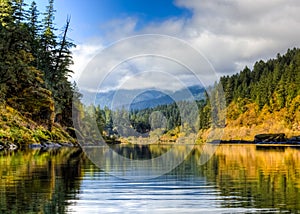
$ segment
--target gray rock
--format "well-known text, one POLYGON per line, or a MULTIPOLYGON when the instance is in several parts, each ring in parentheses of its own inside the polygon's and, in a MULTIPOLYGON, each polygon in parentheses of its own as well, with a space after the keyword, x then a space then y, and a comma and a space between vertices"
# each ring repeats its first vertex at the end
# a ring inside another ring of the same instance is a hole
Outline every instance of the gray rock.
POLYGON ((29 143, 28 148, 33 149, 38 149, 44 147, 40 144, 30 144, 29 143))
POLYGON ((284 133, 279 133, 277 134, 260 134, 255 136, 254 141, 256 143, 275 142, 279 143, 280 142, 286 142, 286 138, 284 133))
POLYGON ((12 143, 8 143, 7 145, 7 149, 10 150, 14 150, 18 149, 18 146, 12 143))
POLYGON ((287 140, 288 143, 293 144, 300 144, 300 136, 294 136, 292 137, 287 140))

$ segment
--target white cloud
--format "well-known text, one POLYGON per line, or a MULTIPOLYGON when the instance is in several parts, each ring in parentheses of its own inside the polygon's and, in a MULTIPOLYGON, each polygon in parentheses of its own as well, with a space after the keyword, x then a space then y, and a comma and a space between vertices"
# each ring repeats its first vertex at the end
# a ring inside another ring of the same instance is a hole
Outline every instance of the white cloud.
POLYGON ((192 30, 193 34, 186 35, 186 39, 206 54, 218 71, 224 73, 230 73, 237 72, 240 66, 234 67, 234 65, 239 65, 246 62, 249 66, 255 61, 261 58, 266 59, 274 56, 279 52, 284 52, 289 48, 299 45, 300 31, 299 24, 300 26, 300 1, 294 0, 275 0, 271 1, 267 0, 217 0, 213 1, 209 0, 176 0, 177 6, 185 7, 193 11, 193 15, 187 27, 192 30))
POLYGON ((186 85, 188 86, 190 85, 199 84, 199 81, 193 72, 190 71, 185 67, 179 63, 170 59, 164 58, 157 56, 142 55, 124 62, 119 65, 112 70, 108 75, 99 88, 101 91, 105 91, 110 87, 126 89, 133 89, 154 88, 164 90, 169 90, 173 91, 182 88, 186 85))
POLYGON ((72 74, 72 79, 76 81, 79 79, 82 72, 93 57, 95 57, 98 52, 103 49, 104 46, 101 44, 84 44, 80 45, 77 45, 72 51, 74 64, 71 66, 71 70, 75 71, 74 72, 73 76, 72 74))
POLYGON ((134 17, 127 17, 125 18, 112 20, 105 24, 101 26, 101 28, 103 31, 104 37, 106 41, 112 43, 120 39, 133 35, 135 31, 138 21, 138 19, 134 17))
POLYGON ((199 80, 203 81, 204 84, 208 85, 214 76, 216 81, 216 76, 208 61, 198 52, 190 46, 184 42, 175 38, 171 37, 156 35, 145 35, 143 36, 131 37, 125 40, 122 40, 100 51, 95 57, 91 58, 87 65, 83 71, 78 82, 78 86, 85 89, 93 89, 106 90, 113 87, 118 88, 122 87, 128 89, 148 87, 155 88, 159 88, 173 90, 180 88, 178 84, 171 80, 170 75, 187 85, 194 84, 202 84, 199 80), (147 71, 148 78, 140 73, 146 74, 147 71), (156 75, 152 76, 151 73, 155 71, 156 75), (124 84, 125 80, 131 84, 124 84), (166 79, 166 73, 170 76, 166 79))
MULTIPOLYGON (((289 48, 299 46, 300 30, 300 1, 296 0, 190 0, 178 0, 174 3, 179 7, 185 7, 192 11, 192 18, 172 18, 160 23, 153 22, 141 29, 136 30, 138 19, 134 17, 130 17, 120 20, 114 20, 103 27, 107 33, 103 40, 111 42, 132 35, 147 33, 165 34, 181 38, 198 50, 211 62, 219 75, 236 73, 246 65, 250 66, 259 59, 267 59, 275 56, 278 52, 283 53, 289 48)), ((122 86, 129 88, 150 87, 151 83, 161 86, 168 84, 169 88, 179 87, 164 77, 158 79, 148 74, 149 78, 137 73, 146 71, 157 70, 160 66, 163 71, 169 71, 175 76, 187 82, 192 83, 187 71, 174 63, 168 63, 164 60, 134 60, 119 66, 120 60, 126 60, 126 56, 135 56, 135 54, 150 53, 169 55, 177 59, 182 59, 187 64, 195 65, 199 60, 194 53, 185 52, 184 47, 173 47, 169 40, 146 41, 138 40, 134 43, 124 43, 113 51, 104 55, 100 54, 95 66, 89 67, 89 74, 80 80, 86 88, 96 88, 104 78, 98 80, 96 76, 106 75, 108 71, 117 66, 119 70, 113 70, 103 86, 107 89, 120 86, 125 82, 130 83, 122 86), (104 69, 100 68, 101 72, 95 68, 98 66, 108 66, 104 69)), ((74 64, 75 78, 99 50, 103 49, 104 45, 83 44, 74 49, 74 64)), ((196 71, 202 74, 201 78, 205 83, 214 81, 217 75, 209 75, 203 71, 210 68, 203 68, 196 71)))

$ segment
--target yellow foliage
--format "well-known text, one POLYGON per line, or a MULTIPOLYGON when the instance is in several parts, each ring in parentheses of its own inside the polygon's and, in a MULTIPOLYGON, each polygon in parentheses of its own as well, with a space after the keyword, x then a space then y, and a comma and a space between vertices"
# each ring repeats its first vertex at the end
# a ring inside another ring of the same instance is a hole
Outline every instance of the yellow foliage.
POLYGON ((44 127, 38 124, 30 119, 26 117, 16 110, 10 106, 6 105, 0 105, 0 142, 4 143, 9 142, 19 143, 21 145, 25 145, 33 143, 40 143, 41 140, 45 141, 58 142, 68 142, 75 143, 75 139, 70 136, 63 128, 58 125, 54 124, 51 133, 44 127))
POLYGON ((254 136, 258 134, 265 133, 285 133, 287 137, 298 136, 300 135, 300 94, 295 98, 294 98, 288 107, 282 108, 279 110, 274 109, 268 106, 264 106, 260 111, 259 106, 253 102, 252 103, 247 100, 240 99, 236 102, 232 102, 227 108, 227 113, 226 126, 224 129, 220 128, 220 130, 216 131, 216 129, 201 130, 199 133, 199 138, 203 143, 215 138, 210 137, 212 131, 216 135, 217 132, 219 136, 222 132, 221 140, 254 140, 254 136))

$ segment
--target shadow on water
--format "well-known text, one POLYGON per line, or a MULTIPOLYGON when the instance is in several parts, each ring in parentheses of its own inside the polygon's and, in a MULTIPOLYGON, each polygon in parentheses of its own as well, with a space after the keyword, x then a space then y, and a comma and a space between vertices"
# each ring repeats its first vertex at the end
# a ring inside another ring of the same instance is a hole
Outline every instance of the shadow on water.
POLYGON ((256 146, 256 150, 259 151, 274 151, 281 152, 285 152, 285 150, 289 147, 279 146, 256 146))
POLYGON ((158 157, 154 155, 156 154, 152 154, 150 149, 149 146, 145 145, 134 144, 130 144, 130 145, 123 146, 117 145, 111 145, 110 148, 112 149, 120 155, 131 159, 144 160, 148 160, 156 157, 158 157))

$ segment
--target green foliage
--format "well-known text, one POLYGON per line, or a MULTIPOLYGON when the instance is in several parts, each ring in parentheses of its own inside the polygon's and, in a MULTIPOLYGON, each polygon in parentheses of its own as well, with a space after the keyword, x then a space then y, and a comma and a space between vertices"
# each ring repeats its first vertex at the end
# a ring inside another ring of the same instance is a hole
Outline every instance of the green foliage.
POLYGON ((0 142, 5 143, 11 143, 9 142, 17 143, 21 145, 27 145, 33 143, 38 143, 46 141, 55 142, 69 142, 74 143, 75 141, 71 136, 58 125, 54 125, 50 132, 47 127, 39 125, 39 124, 32 120, 28 119, 28 117, 23 116, 20 112, 8 106, 0 105, 0 142))
POLYGON ((193 109, 195 106, 193 102, 185 101, 181 101, 176 103, 165 105, 161 105, 156 107, 139 110, 134 110, 128 111, 125 109, 110 110, 108 107, 104 107, 104 109, 100 109, 100 107, 95 107, 91 106, 85 107, 84 114, 82 120, 85 127, 82 129, 86 130, 86 136, 95 136, 95 134, 91 133, 92 127, 89 126, 95 121, 99 131, 104 138, 121 137, 152 137, 157 136, 178 128, 178 127, 187 133, 193 132, 197 132, 199 128, 199 121, 195 120, 198 116, 198 110, 204 107, 205 103, 202 99, 202 101, 197 101, 197 109, 193 109), (90 124, 87 122, 90 121, 90 124))
POLYGON ((255 63, 252 71, 247 67, 239 73, 232 76, 227 76, 220 79, 219 85, 222 85, 224 89, 227 107, 227 115, 230 120, 239 120, 241 124, 258 124, 260 119, 253 116, 265 112, 264 118, 271 118, 273 113, 285 110, 287 109, 287 114, 282 118, 277 118, 279 121, 283 119, 287 125, 289 127, 300 122, 299 118, 296 116, 298 111, 298 98, 300 90, 300 49, 295 48, 289 49, 285 55, 278 54, 276 59, 271 59, 265 62, 261 60, 255 63), (251 112, 253 109, 248 108, 258 105, 258 109, 255 107, 255 111, 251 112), (256 105, 251 105, 251 103, 256 103, 256 105))
POLYGON ((36 141, 37 142, 45 141, 49 140, 51 135, 49 133, 48 135, 40 129, 36 129, 33 133, 33 137, 36 141))
POLYGON ((294 131, 300 130, 300 97, 300 49, 295 49, 288 50, 286 54, 282 56, 278 54, 276 59, 271 59, 265 62, 261 60, 255 63, 251 71, 247 66, 239 73, 234 75, 221 77, 220 81, 206 91, 206 96, 204 100, 198 101, 198 107, 199 113, 192 112, 186 107, 190 102, 179 102, 167 105, 163 105, 148 109, 127 111, 123 109, 114 111, 110 110, 106 107, 102 110, 100 108, 96 111, 97 125, 101 133, 107 136, 125 136, 140 137, 149 136, 153 138, 159 134, 163 134, 166 141, 178 137, 179 134, 189 134, 201 129, 205 135, 205 130, 209 130, 209 128, 222 128, 226 125, 229 129, 237 131, 239 127, 244 127, 243 133, 237 133, 227 134, 229 138, 236 135, 245 136, 250 136, 249 129, 257 132, 268 132, 268 130, 282 131, 282 127, 288 127, 292 132, 287 129, 288 133, 294 133, 294 131), (199 119, 198 124, 193 124, 198 116, 199 119), (185 117, 185 121, 181 120, 185 117), (179 129, 179 131, 173 131, 179 129))
MULTIPOLYGON (((70 72, 69 66, 73 63, 70 49, 75 45, 68 41, 67 37, 70 21, 68 18, 62 37, 57 36, 54 21, 55 15, 54 0, 50 0, 42 19, 43 26, 39 18, 39 14, 35 1, 30 5, 29 10, 26 10, 26 5, 23 0, 0 0, 0 105, 9 105, 27 117, 41 125, 46 126, 50 132, 54 123, 55 114, 59 114, 61 119, 55 121, 63 126, 72 126, 72 108, 73 94, 78 94, 74 98, 79 101, 79 95, 76 91, 75 85, 71 84, 68 80, 70 72)), ((17 139, 24 134, 22 130, 11 129, 7 134, 12 137, 17 139)), ((35 139, 43 139, 42 132, 38 134, 34 132, 35 139)))
MULTIPOLYGON (((152 108, 140 110, 135 110, 131 111, 129 116, 131 124, 136 131, 140 133, 146 133, 150 131, 150 129, 161 128, 165 128, 166 130, 170 130, 175 128, 176 127, 181 125, 181 122, 179 109, 176 103, 171 104, 167 105, 162 105, 152 108)), ((178 101, 178 105, 180 105, 179 103, 178 101)))
POLYGON ((237 75, 222 77, 220 80, 225 92, 227 106, 233 101, 236 101, 240 98, 247 98, 258 104, 261 110, 266 105, 271 106, 274 110, 278 110, 286 106, 296 97, 300 90, 299 77, 300 79, 300 50, 295 48, 293 49, 289 49, 286 54, 282 56, 278 54, 276 59, 271 59, 265 62, 263 61, 256 62, 252 71, 247 67, 237 75))

